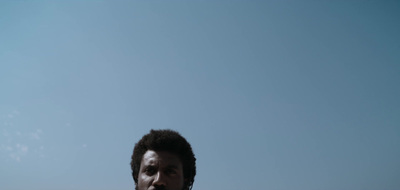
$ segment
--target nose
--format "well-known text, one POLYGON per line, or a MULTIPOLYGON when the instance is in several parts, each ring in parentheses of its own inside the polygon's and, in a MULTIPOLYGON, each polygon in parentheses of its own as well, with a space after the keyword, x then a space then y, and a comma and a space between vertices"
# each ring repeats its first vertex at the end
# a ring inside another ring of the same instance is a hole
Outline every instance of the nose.
POLYGON ((166 182, 166 177, 161 173, 163 172, 158 171, 156 175, 152 185, 156 187, 161 187, 161 186, 165 187, 167 185, 166 182))

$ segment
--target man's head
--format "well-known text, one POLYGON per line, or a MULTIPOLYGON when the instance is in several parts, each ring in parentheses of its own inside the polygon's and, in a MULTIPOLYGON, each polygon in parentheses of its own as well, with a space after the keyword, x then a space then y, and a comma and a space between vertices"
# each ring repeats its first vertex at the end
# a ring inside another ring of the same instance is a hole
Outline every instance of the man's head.
POLYGON ((131 163, 132 175, 135 182, 136 190, 156 190, 160 189, 171 190, 190 190, 194 181, 194 177, 196 174, 196 167, 195 163, 196 159, 189 143, 177 132, 170 130, 151 130, 149 134, 144 135, 140 141, 135 145, 131 163))

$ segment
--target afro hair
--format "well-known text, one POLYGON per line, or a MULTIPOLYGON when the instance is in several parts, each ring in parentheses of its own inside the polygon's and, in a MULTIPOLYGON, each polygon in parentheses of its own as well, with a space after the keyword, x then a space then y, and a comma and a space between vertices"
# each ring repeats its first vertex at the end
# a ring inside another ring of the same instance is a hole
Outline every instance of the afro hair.
POLYGON ((178 132, 167 129, 162 130, 151 130, 149 134, 144 135, 140 141, 136 143, 133 151, 131 163, 132 175, 136 185, 138 182, 138 175, 142 158, 145 153, 149 150, 158 151, 167 151, 176 155, 180 158, 183 166, 183 171, 185 182, 185 190, 191 189, 193 184, 196 173, 196 159, 191 147, 191 146, 184 137, 181 136, 178 132))

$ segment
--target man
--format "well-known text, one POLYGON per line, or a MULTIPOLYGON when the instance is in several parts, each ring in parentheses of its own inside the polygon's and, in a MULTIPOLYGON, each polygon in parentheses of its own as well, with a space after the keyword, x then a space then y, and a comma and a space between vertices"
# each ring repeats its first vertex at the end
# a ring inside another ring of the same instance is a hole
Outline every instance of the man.
POLYGON ((190 144, 178 132, 170 130, 151 130, 149 134, 144 135, 140 141, 136 143, 133 151, 131 163, 132 174, 135 184, 135 190, 190 190, 192 187, 196 173, 196 166, 195 162, 196 160, 190 144))

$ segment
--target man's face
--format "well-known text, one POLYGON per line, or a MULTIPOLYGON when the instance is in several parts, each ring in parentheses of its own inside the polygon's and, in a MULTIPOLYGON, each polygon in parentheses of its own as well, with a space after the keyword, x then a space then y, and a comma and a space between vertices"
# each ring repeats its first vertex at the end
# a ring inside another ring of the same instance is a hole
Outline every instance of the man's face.
POLYGON ((138 177, 138 184, 136 184, 136 190, 182 190, 184 184, 183 167, 179 157, 175 155, 165 151, 158 151, 148 150, 143 156, 141 163, 139 172, 138 177))

